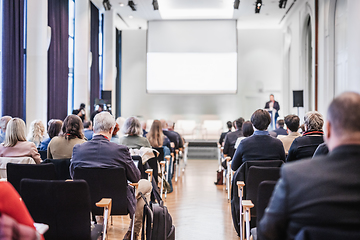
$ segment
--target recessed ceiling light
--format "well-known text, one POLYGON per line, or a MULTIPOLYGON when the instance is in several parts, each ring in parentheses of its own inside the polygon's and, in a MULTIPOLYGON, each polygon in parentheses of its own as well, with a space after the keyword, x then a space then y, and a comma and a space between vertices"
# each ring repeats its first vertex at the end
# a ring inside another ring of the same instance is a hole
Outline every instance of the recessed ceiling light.
POLYGON ((120 7, 124 7, 124 3, 119 3, 120 7))
POLYGON ((128 17, 131 19, 134 17, 131 15, 128 17))

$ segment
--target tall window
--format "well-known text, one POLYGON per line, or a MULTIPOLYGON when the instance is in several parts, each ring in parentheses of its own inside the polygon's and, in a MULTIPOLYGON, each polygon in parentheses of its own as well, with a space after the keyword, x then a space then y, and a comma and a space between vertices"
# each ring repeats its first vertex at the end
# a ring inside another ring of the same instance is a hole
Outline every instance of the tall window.
POLYGON ((68 77, 68 114, 71 114, 73 109, 74 109, 74 45, 75 25, 75 0, 69 0, 69 29, 68 50, 68 66, 69 70, 68 77))

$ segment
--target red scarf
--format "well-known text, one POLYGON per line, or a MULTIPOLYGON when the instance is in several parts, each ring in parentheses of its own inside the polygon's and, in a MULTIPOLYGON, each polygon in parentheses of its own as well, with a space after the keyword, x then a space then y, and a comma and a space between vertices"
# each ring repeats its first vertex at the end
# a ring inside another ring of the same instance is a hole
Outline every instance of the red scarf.
POLYGON ((308 135, 316 134, 323 135, 324 134, 323 131, 309 131, 311 132, 307 132, 303 133, 303 136, 308 135))

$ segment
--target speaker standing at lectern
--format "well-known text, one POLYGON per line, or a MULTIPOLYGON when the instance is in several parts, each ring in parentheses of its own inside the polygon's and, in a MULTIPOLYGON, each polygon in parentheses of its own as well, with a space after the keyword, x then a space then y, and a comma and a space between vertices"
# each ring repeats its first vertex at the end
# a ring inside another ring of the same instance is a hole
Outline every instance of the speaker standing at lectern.
POLYGON ((270 124, 273 126, 275 126, 277 119, 279 116, 278 112, 280 109, 279 103, 278 102, 274 100, 274 95, 272 94, 270 94, 270 101, 266 102, 265 109, 268 110, 271 116, 271 120, 272 119, 275 121, 270 124), (275 116, 271 115, 275 112, 275 116))

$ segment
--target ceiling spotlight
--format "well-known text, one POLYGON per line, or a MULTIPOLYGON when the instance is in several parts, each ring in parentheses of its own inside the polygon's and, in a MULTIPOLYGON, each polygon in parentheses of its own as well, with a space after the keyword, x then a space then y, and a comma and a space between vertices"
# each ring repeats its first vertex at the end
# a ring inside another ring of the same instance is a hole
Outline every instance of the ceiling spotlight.
POLYGON ((155 10, 159 10, 159 5, 157 0, 153 0, 152 4, 154 9, 155 10))
POLYGON ((279 8, 286 8, 287 0, 279 0, 279 8))
POLYGON ((260 13, 260 12, 262 5, 262 0, 257 0, 255 4, 255 13, 260 13))
POLYGON ((234 9, 238 9, 239 8, 240 0, 235 0, 234 3, 234 9))
POLYGON ((132 19, 134 17, 131 15, 129 15, 129 18, 132 19))
POLYGON ((133 10, 131 11, 136 11, 136 3, 135 5, 134 1, 130 0, 128 2, 128 6, 133 10))
POLYGON ((107 11, 111 10, 111 5, 109 1, 110 0, 103 0, 103 4, 105 11, 107 11))
POLYGON ((119 3, 120 8, 121 7, 124 7, 124 3, 119 3))

